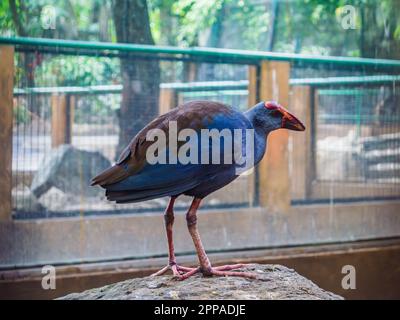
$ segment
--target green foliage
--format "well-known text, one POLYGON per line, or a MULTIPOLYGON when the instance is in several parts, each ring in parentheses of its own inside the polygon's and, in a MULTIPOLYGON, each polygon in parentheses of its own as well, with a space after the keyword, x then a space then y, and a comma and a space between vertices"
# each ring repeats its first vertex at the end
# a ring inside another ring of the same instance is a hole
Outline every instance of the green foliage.
MULTIPOLYGON (((36 37, 43 37, 73 39, 88 40, 97 40, 100 36, 102 25, 108 26, 111 20, 110 7, 110 1, 98 0, 88 0, 84 1, 76 0, 67 0, 63 1, 57 0, 30 0, 26 1, 10 0, 4 0, 0 2, 0 34, 7 35, 14 35, 36 37), (41 18, 42 9, 46 6, 50 6, 54 7, 56 14, 56 29, 43 29, 41 18), (17 16, 13 17, 12 11, 9 4, 15 2, 17 16)), ((110 40, 113 34, 109 27, 106 31, 110 31, 107 36, 110 40)))
POLYGON ((25 124, 29 123, 31 119, 31 115, 30 112, 26 106, 21 104, 17 104, 19 105, 14 106, 13 111, 13 115, 15 124, 19 125, 20 124, 25 124))
POLYGON ((116 110, 118 110, 120 105, 120 95, 89 95, 83 97, 80 102, 80 107, 75 109, 74 116, 74 122, 81 124, 107 124, 111 121, 116 117, 116 110))
POLYGON ((118 59, 89 57, 85 56, 56 56, 49 59, 45 59, 43 63, 36 69, 36 86, 83 86, 98 85, 110 83, 120 83, 119 74, 119 63, 118 59))
POLYGON ((231 31, 227 38, 236 41, 232 44, 235 48, 254 50, 266 50, 267 34, 270 30, 270 26, 271 12, 266 10, 264 5, 254 4, 248 0, 238 1, 236 5, 228 6, 226 11, 228 11, 226 16, 228 19, 226 23, 227 27, 226 29, 231 31))
POLYGON ((206 0, 182 0, 174 3, 172 9, 175 14, 179 17, 180 25, 179 31, 177 37, 179 43, 190 45, 194 43, 200 31, 204 30, 210 27, 216 20, 218 9, 219 11, 226 0, 216 0, 212 1, 206 0))
MULTIPOLYGON (((277 0, 279 8, 276 24, 272 24, 272 4, 275 0, 267 1, 249 0, 148 0, 152 33, 157 44, 184 46, 212 46, 256 50, 266 50, 269 35, 275 31, 274 51, 278 51, 340 55, 400 58, 400 0, 277 0), (356 10, 356 29, 343 29, 340 23, 341 9, 345 5, 353 5, 356 10)), ((68 0, 64 1, 44 0, 15 1, 18 11, 18 21, 13 18, 10 8, 11 0, 0 2, 0 33, 6 35, 17 35, 17 23, 19 21, 28 36, 41 36, 72 39, 115 41, 115 32, 111 12, 111 0, 68 0), (55 31, 43 30, 40 23, 40 12, 44 5, 53 5, 57 10, 57 27, 55 31)))
POLYGON ((9 5, 8 1, 0 1, 0 34, 5 34, 9 35, 12 34, 13 25, 10 13, 9 5))

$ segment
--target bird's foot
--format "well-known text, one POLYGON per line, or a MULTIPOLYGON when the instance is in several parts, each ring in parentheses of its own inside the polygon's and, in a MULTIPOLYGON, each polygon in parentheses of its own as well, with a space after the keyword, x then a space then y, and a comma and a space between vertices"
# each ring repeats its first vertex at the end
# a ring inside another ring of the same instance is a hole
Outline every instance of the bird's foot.
POLYGON ((242 277, 252 279, 258 279, 258 275, 256 273, 250 272, 232 271, 230 270, 238 269, 244 267, 252 265, 250 264, 236 264, 232 265, 226 265, 214 267, 209 268, 209 269, 202 272, 204 276, 227 276, 242 277))
POLYGON ((177 264, 174 262, 172 262, 158 271, 152 274, 151 276, 159 276, 164 274, 168 271, 171 270, 173 274, 173 276, 180 280, 183 280, 200 271, 200 268, 194 268, 181 266, 177 264))
POLYGON ((211 267, 206 270, 202 270, 201 267, 196 267, 196 268, 180 266, 175 263, 171 263, 155 273, 150 276, 157 276, 165 274, 168 270, 172 271, 174 277, 178 280, 184 280, 200 272, 205 276, 233 276, 254 279, 258 278, 257 274, 250 272, 234 271, 230 271, 235 269, 239 269, 243 267, 249 266, 252 264, 242 264, 226 265, 214 267, 211 267))

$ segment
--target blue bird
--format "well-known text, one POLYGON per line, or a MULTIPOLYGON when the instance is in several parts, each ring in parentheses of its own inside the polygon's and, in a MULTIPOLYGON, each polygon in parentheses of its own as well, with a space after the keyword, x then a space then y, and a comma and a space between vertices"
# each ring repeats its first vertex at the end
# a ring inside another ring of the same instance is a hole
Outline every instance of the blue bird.
POLYGON ((171 269, 176 278, 183 280, 198 272, 206 276, 239 276, 255 278, 254 273, 231 271, 244 265, 228 265, 216 267, 212 266, 203 247, 197 227, 197 211, 203 198, 233 181, 245 170, 258 164, 266 151, 268 133, 281 128, 299 131, 304 131, 305 127, 296 117, 276 102, 270 101, 258 103, 246 112, 239 112, 222 103, 207 101, 191 101, 171 110, 171 111, 156 118, 138 133, 124 150, 115 165, 107 169, 92 180, 92 185, 99 185, 106 190, 106 199, 120 203, 138 202, 168 196, 170 200, 164 214, 169 251, 169 264, 153 275, 160 275, 171 269), (199 268, 190 268, 178 265, 175 258, 172 231, 174 219, 173 207, 176 198, 183 194, 194 198, 186 215, 187 225, 195 246, 199 261, 199 268))

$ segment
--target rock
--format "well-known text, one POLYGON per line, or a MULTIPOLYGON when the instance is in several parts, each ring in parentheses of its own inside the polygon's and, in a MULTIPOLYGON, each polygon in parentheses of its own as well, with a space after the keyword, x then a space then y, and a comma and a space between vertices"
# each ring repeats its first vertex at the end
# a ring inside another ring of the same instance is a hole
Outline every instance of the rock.
POLYGON ((173 299, 181 300, 192 299, 210 299, 214 300, 237 299, 249 299, 272 300, 286 299, 339 300, 344 298, 320 288, 309 280, 299 275, 293 270, 280 265, 265 265, 253 264, 239 270, 244 271, 250 271, 258 274, 260 279, 249 279, 237 277, 204 277, 198 274, 183 281, 178 281, 170 275, 152 277, 136 278, 79 293, 73 293, 58 299, 73 300, 93 300, 97 299, 138 300, 152 299, 156 300, 173 299))
POLYGON ((39 203, 48 210, 53 211, 63 211, 66 207, 67 209, 68 205, 72 200, 70 201, 69 197, 61 190, 55 187, 51 187, 48 191, 41 195, 39 199, 39 203))
POLYGON ((110 161, 98 152, 91 152, 77 149, 69 145, 62 145, 57 148, 52 150, 46 162, 40 166, 32 181, 31 188, 34 195, 38 198, 47 192, 50 188, 55 187, 61 190, 65 193, 83 197, 92 197, 100 194, 101 189, 90 187, 90 181, 97 174, 111 165, 110 161))
POLYGON ((362 163, 359 158, 361 145, 356 137, 356 131, 350 130, 347 136, 328 136, 317 141, 317 168, 324 168, 318 171, 318 178, 322 180, 339 180, 356 179, 362 176, 362 163))
POLYGON ((27 186, 18 186, 18 187, 12 189, 12 202, 16 211, 23 212, 40 212, 44 209, 43 207, 35 196, 27 186))

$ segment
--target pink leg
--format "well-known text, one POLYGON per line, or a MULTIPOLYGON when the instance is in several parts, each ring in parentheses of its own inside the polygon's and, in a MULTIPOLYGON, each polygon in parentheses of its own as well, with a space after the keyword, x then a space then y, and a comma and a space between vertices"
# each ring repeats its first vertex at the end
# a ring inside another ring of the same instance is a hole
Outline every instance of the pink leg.
POLYGON ((200 266, 199 269, 205 276, 210 276, 214 275, 221 276, 237 276, 256 279, 257 275, 250 272, 234 272, 228 270, 236 269, 245 266, 244 264, 227 265, 213 268, 211 264, 203 247, 197 227, 197 211, 201 201, 201 199, 195 198, 192 203, 186 217, 187 221, 188 228, 193 240, 195 246, 199 261, 200 266))
POLYGON ((164 267, 155 273, 150 276, 156 276, 161 275, 165 273, 169 270, 172 270, 174 276, 178 277, 180 280, 182 277, 182 272, 184 277, 187 274, 184 272, 191 273, 198 268, 190 268, 177 265, 175 256, 174 252, 173 235, 173 229, 174 217, 173 208, 176 197, 171 197, 168 205, 165 212, 164 217, 165 223, 166 233, 168 244, 168 248, 169 260, 168 265, 164 267))

